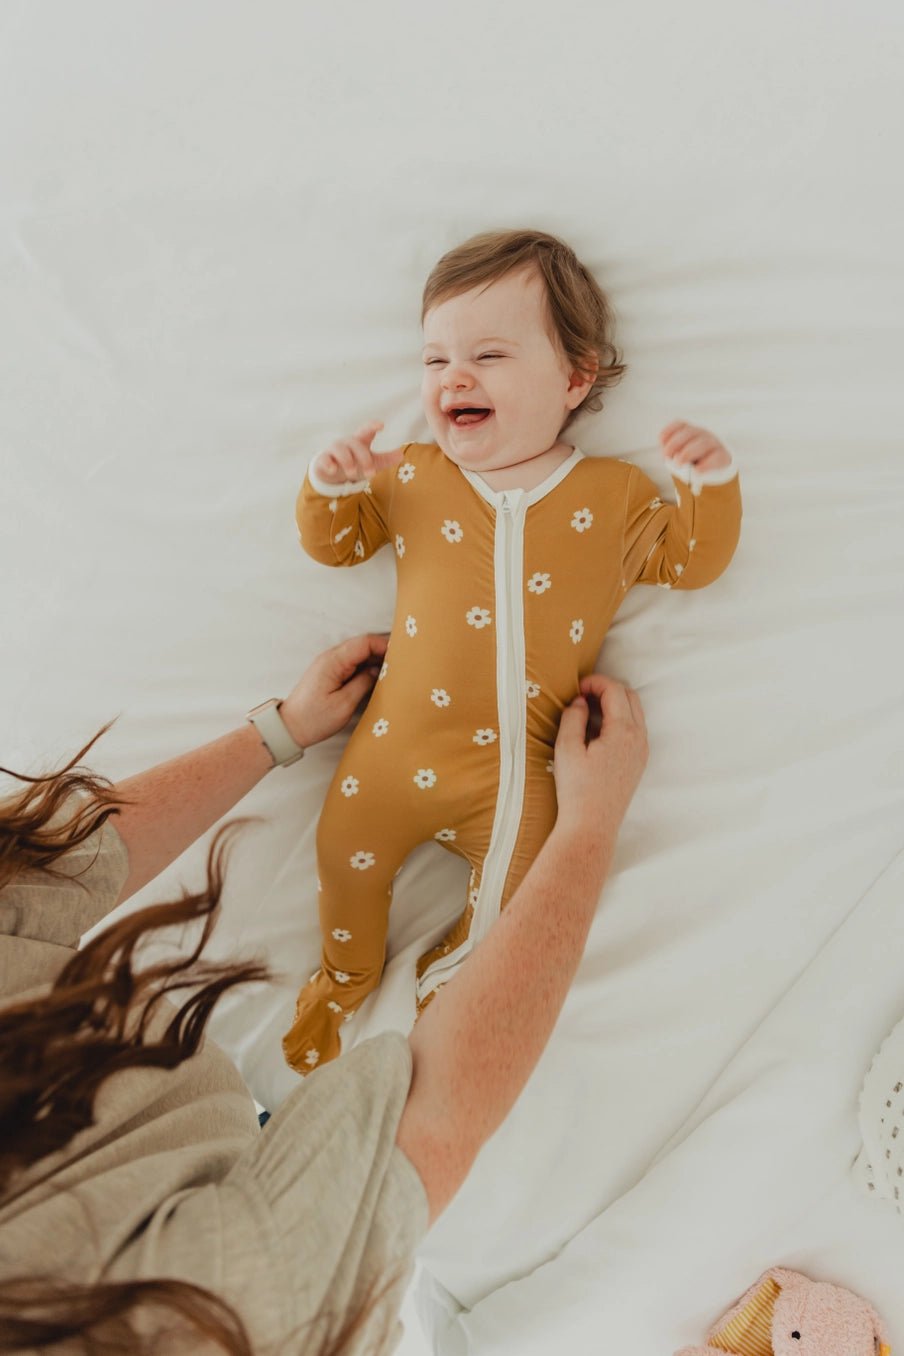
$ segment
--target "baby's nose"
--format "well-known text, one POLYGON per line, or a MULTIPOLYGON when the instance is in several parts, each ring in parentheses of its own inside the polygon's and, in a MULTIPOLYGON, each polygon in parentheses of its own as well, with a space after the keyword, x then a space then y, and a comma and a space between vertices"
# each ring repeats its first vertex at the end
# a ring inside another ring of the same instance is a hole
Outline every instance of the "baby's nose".
POLYGON ((444 371, 443 384, 447 389, 461 389, 466 388, 473 384, 472 377, 465 366, 454 365, 450 363, 444 371))

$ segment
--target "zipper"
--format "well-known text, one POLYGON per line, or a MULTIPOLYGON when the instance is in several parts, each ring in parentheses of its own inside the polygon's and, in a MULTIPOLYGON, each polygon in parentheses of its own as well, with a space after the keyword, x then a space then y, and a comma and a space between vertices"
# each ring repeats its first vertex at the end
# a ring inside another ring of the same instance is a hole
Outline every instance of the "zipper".
POLYGON ((504 490, 497 504, 494 543, 497 711, 499 746, 499 784, 494 822, 468 937, 456 949, 429 966, 417 984, 418 999, 422 999, 450 978, 478 942, 482 940, 500 914, 502 895, 520 825, 524 796, 526 761, 526 679, 523 574, 524 528, 527 506, 525 490, 504 490))

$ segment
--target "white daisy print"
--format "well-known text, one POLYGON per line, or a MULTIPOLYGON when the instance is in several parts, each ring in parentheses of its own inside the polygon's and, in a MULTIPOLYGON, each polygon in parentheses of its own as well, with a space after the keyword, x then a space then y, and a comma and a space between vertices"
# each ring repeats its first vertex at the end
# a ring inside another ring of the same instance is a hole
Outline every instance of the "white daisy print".
POLYGON ((526 684, 526 694, 528 698, 535 698, 540 695, 540 686, 534 682, 528 681, 526 684))
POLYGON ((473 887, 469 890, 468 901, 472 908, 475 908, 477 904, 479 894, 479 890, 477 887, 473 887))
POLYGON ((328 1009, 333 1012, 341 1015, 343 1011, 342 1007, 337 1003, 331 1000, 327 1004, 328 1009))
POLYGON ((593 513, 586 507, 575 513, 571 521, 571 526, 581 534, 593 524, 593 513))
POLYGON ((447 541, 454 544, 460 542, 463 538, 464 533, 458 521, 445 519, 440 531, 447 541))
POLYGON ((359 787, 359 782, 354 776, 348 776, 342 782, 340 788, 342 794, 346 797, 350 797, 358 793, 359 787))
POLYGON ((549 773, 554 773, 554 760, 549 760, 546 765, 546 771, 549 773))
POLYGON ((660 497, 655 497, 651 502, 649 506, 649 511, 653 511, 663 506, 663 502, 660 497))
POLYGON ((336 543, 341 541, 351 533, 353 527, 349 526, 337 532, 334 539, 336 543))
POLYGON ((362 871, 374 866, 375 862, 375 858, 374 853, 362 850, 360 850, 350 858, 350 864, 353 869, 362 870, 362 871))
POLYGON ((486 728, 482 729, 478 729, 473 737, 472 741, 479 745, 486 746, 496 741, 498 737, 496 732, 491 728, 486 728))
POLYGON ((350 1021, 355 1014, 355 1010, 351 1010, 345 1014, 344 1021, 346 1022, 350 1021))
POLYGON ((331 513, 336 513, 338 506, 338 499, 334 498, 328 502, 328 508, 331 513))
POLYGON ((384 679, 388 671, 388 664, 384 661, 381 667, 378 677, 378 681, 384 679))
POLYGON ((417 786, 421 789, 428 789, 434 786, 437 780, 437 776, 432 768, 423 769, 418 770, 413 779, 417 786))
POLYGON ((455 841, 456 837, 456 830, 445 828, 437 832, 434 836, 436 840, 443 842, 448 842, 455 841))
POLYGON ((549 574, 537 572, 529 579, 527 584, 528 590, 535 594, 541 595, 551 587, 551 579, 549 574))
POLYGON ((451 699, 448 693, 445 689, 438 689, 434 688, 431 693, 431 700, 437 707, 442 708, 448 707, 451 703, 451 699))
POLYGON ((351 975, 346 972, 336 970, 334 977, 336 982, 342 984, 349 982, 351 975))
POLYGON ((696 539, 691 539, 689 543, 689 550, 693 550, 696 544, 696 539))
POLYGON ((680 576, 683 572, 684 566, 678 562, 675 566, 676 575, 680 576))
POLYGON ((355 557, 364 558, 365 552, 365 548, 363 542, 359 539, 355 541, 354 551, 355 557))
POLYGON ((332 931, 332 936, 336 941, 345 942, 352 940, 352 935, 347 929, 337 928, 332 931))
POLYGON ((377 737, 382 737, 388 732, 389 726, 389 722, 384 717, 375 722, 372 728, 372 733, 377 737))
POLYGON ((475 606, 470 609, 466 615, 467 623, 477 629, 481 629, 489 625, 491 621, 491 615, 488 610, 475 606))
POLYGON ((395 540, 395 548, 398 558, 401 559, 404 554, 406 549, 403 537, 400 535, 396 535, 395 540))
POLYGON ((660 582, 658 586, 659 587, 667 590, 671 589, 672 586, 670 582, 660 582))
POLYGON ((577 619, 572 622, 570 630, 570 638, 574 644, 578 644, 582 639, 584 632, 584 624, 582 619, 577 619))
POLYGON ((306 1052, 305 1059, 305 1063, 312 1068, 319 1062, 319 1051, 315 1048, 311 1048, 306 1052))
POLYGON ((414 465, 410 463, 404 463, 399 466, 397 473, 397 478, 403 483, 408 483, 414 478, 416 469, 414 465))
POLYGON ((417 629, 418 631, 416 620, 413 616, 410 615, 406 618, 405 627, 408 636, 412 637, 417 634, 417 629))

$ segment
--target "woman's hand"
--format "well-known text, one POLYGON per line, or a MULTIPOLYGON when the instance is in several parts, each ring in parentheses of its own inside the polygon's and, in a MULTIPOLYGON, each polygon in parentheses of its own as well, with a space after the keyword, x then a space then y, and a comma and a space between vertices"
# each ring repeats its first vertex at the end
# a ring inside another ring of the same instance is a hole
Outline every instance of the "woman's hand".
POLYGON ((563 713, 555 748, 555 772, 558 806, 557 826, 592 835, 605 828, 620 824, 642 776, 648 756, 646 728, 640 700, 636 693, 615 680, 596 674, 581 679, 581 693, 563 713), (589 707, 587 697, 600 701, 602 722, 598 737, 588 737, 589 707))
POLYGON ((363 698, 371 691, 378 676, 388 641, 387 637, 375 634, 365 634, 351 638, 318 656, 280 705, 280 715, 296 742, 305 749, 335 734, 346 724, 363 698))

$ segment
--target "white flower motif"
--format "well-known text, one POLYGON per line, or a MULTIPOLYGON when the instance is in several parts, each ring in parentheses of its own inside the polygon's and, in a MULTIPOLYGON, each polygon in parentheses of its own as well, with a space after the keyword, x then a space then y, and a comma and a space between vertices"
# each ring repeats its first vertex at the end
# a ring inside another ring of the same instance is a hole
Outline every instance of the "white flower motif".
POLYGON ((409 615, 406 619, 405 626, 406 631, 409 636, 412 637, 417 634, 417 629, 418 631, 416 620, 413 616, 409 615))
POLYGON ((675 571, 677 576, 679 576, 683 573, 684 567, 682 564, 678 563, 675 566, 675 571))
POLYGON ((328 502, 328 508, 331 513, 336 513, 338 506, 338 499, 334 498, 328 502))
POLYGON ((331 1011, 341 1015, 343 1011, 342 1007, 337 1003, 331 1000, 327 1004, 328 1009, 331 1011))
POLYGON ((479 890, 477 887, 473 887, 469 890, 468 901, 472 908, 475 908, 477 904, 479 894, 479 890))
POLYGON ((491 744, 496 741, 498 737, 496 732, 491 728, 483 728, 476 731, 472 741, 480 745, 485 746, 491 744))
POLYGON ((663 506, 663 502, 660 497, 655 497, 651 502, 649 506, 649 511, 653 511, 663 506))
POLYGON ((436 840, 443 842, 448 842, 455 841, 457 835, 455 830, 446 828, 437 832, 434 836, 436 840))
POLYGON ((305 1063, 312 1068, 318 1063, 320 1058, 319 1051, 315 1048, 311 1048, 306 1052, 305 1059, 305 1063))
POLYGON ((365 870, 371 867, 375 864, 375 858, 374 853, 360 850, 350 858, 350 864, 353 869, 361 870, 365 870))
POLYGON ((397 473, 398 479, 403 483, 408 483, 414 478, 416 469, 414 465, 410 463, 404 463, 399 466, 397 473))
POLYGON ((348 776, 342 782, 340 788, 342 794, 346 797, 350 797, 358 793, 359 787, 359 782, 354 776, 348 776))
POLYGON ((570 638, 574 644, 578 644, 582 639, 584 632, 584 624, 582 619, 577 619, 572 622, 570 630, 570 638))
POLYGON ((351 1010, 346 1013, 344 1018, 344 1022, 350 1021, 355 1014, 355 1010, 351 1010))
POLYGON ((535 698, 540 695, 540 686, 534 682, 528 681, 526 684, 526 694, 528 698, 535 698))
POLYGON ((341 541, 353 531, 350 525, 336 533, 334 541, 337 543, 341 541))
POLYGON ((549 773, 554 773, 554 760, 549 760, 546 765, 546 771, 549 773))
POLYGON ((337 970, 334 976, 336 983, 343 984, 348 983, 351 977, 349 973, 337 970))
POLYGON ((489 625, 491 621, 491 615, 488 610, 475 606, 470 609, 466 615, 467 623, 477 629, 481 629, 489 625))
POLYGON ((383 736, 388 732, 389 726, 389 722, 384 717, 376 721, 372 728, 372 733, 377 737, 383 736))
POLYGON ((527 586, 530 592, 541 595, 551 587, 551 578, 549 574, 537 572, 528 581, 527 586))
POLYGON ((658 587, 668 590, 671 589, 672 586, 670 582, 659 582, 658 587))
POLYGON ((445 689, 439 689, 433 688, 431 695, 431 700, 437 707, 441 708, 448 707, 451 702, 451 698, 445 689))
POLYGON ((689 543, 689 550, 693 550, 696 544, 696 539, 691 539, 689 543))
POLYGON ((365 552, 365 548, 363 542, 359 539, 355 541, 354 551, 355 557, 364 558, 365 552))
POLYGON ((336 941, 345 942, 352 940, 352 934, 347 929, 337 928, 332 931, 332 936, 336 941))
POLYGON ((378 681, 384 679, 388 671, 388 664, 384 661, 381 667, 378 677, 378 681))
POLYGON ((575 512, 570 525, 581 534, 593 524, 593 513, 586 507, 575 512))
POLYGON ((401 559, 405 552, 405 545, 403 537, 397 534, 395 540, 395 548, 398 558, 401 559))
POLYGON ((423 769, 418 770, 413 779, 417 786, 421 789, 428 789, 434 786, 437 780, 437 776, 432 768, 423 769))
POLYGON ((446 519, 440 529, 442 534, 449 543, 457 543, 462 540, 464 534, 460 524, 455 520, 450 520, 446 519))

